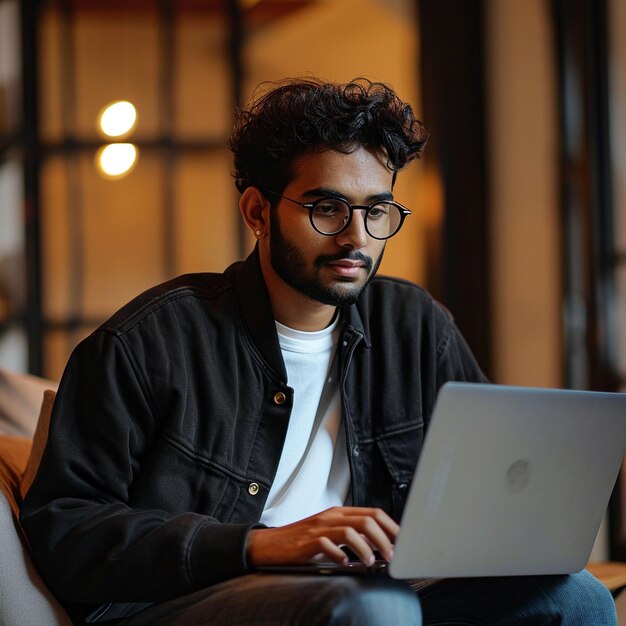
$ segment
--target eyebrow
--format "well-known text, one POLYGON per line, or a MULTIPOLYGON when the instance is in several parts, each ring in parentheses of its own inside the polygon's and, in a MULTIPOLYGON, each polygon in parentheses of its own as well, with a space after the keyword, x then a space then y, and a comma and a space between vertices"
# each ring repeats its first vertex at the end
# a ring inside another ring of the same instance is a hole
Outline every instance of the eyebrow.
MULTIPOLYGON (((349 201, 345 195, 332 188, 318 187, 306 191, 302 193, 302 196, 306 198, 311 198, 328 197, 341 199, 347 201, 349 201)), ((375 202, 393 200, 394 198, 393 194, 389 191, 379 193, 368 196, 367 201, 374 204, 375 202)))

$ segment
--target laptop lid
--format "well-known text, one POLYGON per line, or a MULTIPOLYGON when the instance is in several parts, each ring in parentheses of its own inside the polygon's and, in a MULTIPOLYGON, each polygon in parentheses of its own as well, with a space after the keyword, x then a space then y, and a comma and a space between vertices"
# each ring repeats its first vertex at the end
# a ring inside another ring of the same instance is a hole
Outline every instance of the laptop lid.
POLYGON ((401 526, 389 572, 394 578, 448 577, 560 574, 579 571, 586 565, 626 450, 626 394, 619 394, 451 382, 444 385, 440 391, 401 522, 401 526))

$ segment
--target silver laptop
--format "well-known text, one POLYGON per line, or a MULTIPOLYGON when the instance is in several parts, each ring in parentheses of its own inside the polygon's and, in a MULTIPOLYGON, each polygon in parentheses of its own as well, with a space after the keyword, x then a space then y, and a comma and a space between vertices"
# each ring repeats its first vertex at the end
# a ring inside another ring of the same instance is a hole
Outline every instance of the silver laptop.
POLYGON ((586 565, 626 451, 626 394, 617 394, 448 382, 441 389, 408 499, 389 572, 394 578, 562 574, 580 571, 586 565))
POLYGON ((626 451, 626 394, 562 390, 451 382, 441 387, 400 525, 392 562, 378 562, 370 569, 359 563, 346 566, 324 563, 313 565, 264 568, 269 571, 333 574, 383 574, 398 578, 460 577, 559 574, 578 572, 586 566, 626 451))

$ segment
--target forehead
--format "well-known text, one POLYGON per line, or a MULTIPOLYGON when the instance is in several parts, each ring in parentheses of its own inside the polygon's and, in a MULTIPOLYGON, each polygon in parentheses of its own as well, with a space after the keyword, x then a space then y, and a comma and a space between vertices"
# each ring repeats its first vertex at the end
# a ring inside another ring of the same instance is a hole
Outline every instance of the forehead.
POLYGON ((387 167, 385 155, 371 149, 360 147, 352 152, 347 154, 333 150, 324 150, 306 154, 298 158, 294 163, 292 169, 292 177, 287 187, 292 190, 303 191, 310 189, 321 188, 330 189, 350 195, 357 193, 368 195, 391 190, 393 176, 393 172, 387 167))

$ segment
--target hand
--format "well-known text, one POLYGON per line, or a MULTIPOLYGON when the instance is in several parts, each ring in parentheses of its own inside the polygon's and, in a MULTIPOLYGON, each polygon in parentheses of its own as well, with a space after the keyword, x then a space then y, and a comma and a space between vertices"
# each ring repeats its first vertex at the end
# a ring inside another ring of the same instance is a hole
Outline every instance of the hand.
POLYGON ((298 564, 310 562, 315 556, 322 554, 334 563, 347 564, 348 558, 340 546, 348 546, 364 564, 370 565, 376 560, 372 550, 378 550, 383 558, 391 560, 393 553, 393 543, 400 527, 383 510, 376 508, 350 507, 334 507, 302 520, 282 527, 252 530, 248 536, 247 551, 248 562, 254 566, 298 564))

